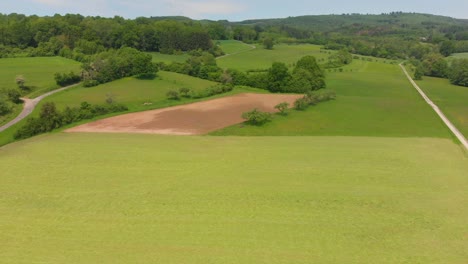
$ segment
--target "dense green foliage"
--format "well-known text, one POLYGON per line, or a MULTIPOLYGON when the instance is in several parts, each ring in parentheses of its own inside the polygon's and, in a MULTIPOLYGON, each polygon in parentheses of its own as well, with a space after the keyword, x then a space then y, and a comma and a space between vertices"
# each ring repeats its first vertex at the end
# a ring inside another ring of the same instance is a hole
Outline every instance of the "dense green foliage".
POLYGON ((468 59, 456 59, 451 62, 451 65, 450 70, 448 75, 451 83, 457 85, 468 87, 468 59))
POLYGON ((406 263, 466 263, 466 234, 468 218, 468 207, 464 205, 468 197, 468 163, 457 145, 446 139, 420 138, 318 137, 178 137, 146 135, 75 133, 56 133, 5 146, 0 152, 1 184, 0 214, 0 259, 6 263, 138 263, 195 264, 218 263, 230 264, 289 263, 376 263, 383 264, 406 263))
POLYGON ((95 56, 93 61, 83 64, 84 74, 84 85, 89 87, 108 82, 125 77, 133 76, 137 76, 145 78, 149 76, 153 78, 158 70, 157 66, 152 61, 152 57, 150 54, 144 53, 129 47, 116 50, 111 50, 100 53, 95 56))
POLYGON ((305 56, 297 62, 291 74, 285 63, 274 62, 263 78, 267 81, 252 79, 253 78, 258 78, 262 76, 262 74, 250 75, 250 83, 248 84, 259 85, 257 87, 265 88, 272 92, 279 92, 302 93, 320 89, 326 87, 324 72, 317 63, 315 57, 311 56, 305 56))
POLYGON ((42 105, 40 112, 39 118, 28 118, 25 125, 18 129, 14 135, 14 139, 22 139, 43 133, 49 132, 53 130, 72 123, 87 119, 93 118, 97 116, 104 115, 111 113, 120 112, 128 110, 126 106, 119 104, 93 105, 86 102, 82 102, 80 107, 72 107, 74 108, 67 107, 61 112, 57 110, 55 104, 51 102, 47 102, 42 105))
POLYGON ((56 73, 54 77, 57 84, 62 87, 77 83, 79 83, 81 80, 81 76, 72 72, 68 73, 56 73))
POLYGON ((16 14, 0 15, 0 29, 2 33, 0 40, 0 57, 4 57, 24 54, 32 56, 50 56, 73 53, 75 58, 88 54, 94 54, 110 48, 132 47, 144 51, 160 51, 164 53, 171 53, 178 50, 184 51, 198 49, 209 50, 214 47, 207 29, 199 23, 189 23, 172 20, 157 20, 149 18, 139 18, 132 20, 124 19, 120 17, 109 18, 97 17, 86 17, 79 15, 68 14, 64 16, 58 15, 50 17, 27 16, 16 14))
POLYGON ((272 120, 272 116, 271 113, 265 112, 263 112, 255 108, 256 109, 250 110, 252 111, 245 112, 240 116, 247 121, 244 122, 251 125, 260 126, 272 120))

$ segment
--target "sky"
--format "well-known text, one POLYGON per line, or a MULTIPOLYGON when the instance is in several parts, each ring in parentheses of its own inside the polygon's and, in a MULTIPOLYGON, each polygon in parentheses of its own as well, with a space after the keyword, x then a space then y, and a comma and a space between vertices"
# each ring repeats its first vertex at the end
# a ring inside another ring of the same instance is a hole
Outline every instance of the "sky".
POLYGON ((106 17, 121 16, 127 18, 158 16, 186 16, 196 19, 205 19, 238 21, 257 18, 281 18, 291 16, 352 13, 371 14, 387 13, 393 11, 426 13, 468 19, 468 0, 389 0, 385 1, 367 0, 355 0, 351 1, 341 0, 296 0, 222 0, 218 1, 212 0, 0 0, 0 13, 6 14, 15 13, 44 16, 58 14, 77 13, 87 16, 101 16, 106 17))

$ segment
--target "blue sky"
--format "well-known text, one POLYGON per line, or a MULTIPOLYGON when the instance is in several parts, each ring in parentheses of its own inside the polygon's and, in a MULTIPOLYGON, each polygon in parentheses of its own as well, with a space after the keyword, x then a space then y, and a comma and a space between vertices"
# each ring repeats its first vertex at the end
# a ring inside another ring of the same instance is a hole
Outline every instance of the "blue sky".
POLYGON ((0 13, 14 13, 46 15, 73 13, 79 13, 85 15, 95 15, 111 17, 116 15, 131 18, 142 16, 155 16, 182 15, 197 19, 203 18, 216 20, 221 19, 227 19, 231 21, 236 21, 255 18, 272 18, 305 15, 355 13, 364 13, 377 14, 385 12, 398 11, 428 13, 468 19, 468 0, 449 0, 443 1, 437 0, 394 0, 386 1, 356 0, 352 1, 334 0, 317 1, 311 0, 286 1, 282 0, 222 0, 218 1, 212 0, 0 0, 0 13))

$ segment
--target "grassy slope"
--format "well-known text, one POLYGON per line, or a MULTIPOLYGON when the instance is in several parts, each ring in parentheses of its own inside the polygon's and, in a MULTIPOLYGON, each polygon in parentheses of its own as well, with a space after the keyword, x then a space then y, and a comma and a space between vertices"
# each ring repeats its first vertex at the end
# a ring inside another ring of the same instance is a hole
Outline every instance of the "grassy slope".
POLYGON ((328 87, 336 91, 338 100, 320 104, 303 112, 294 111, 287 117, 278 117, 272 122, 260 127, 236 125, 213 133, 213 135, 319 135, 352 136, 380 136, 403 137, 452 137, 448 131, 426 103, 422 100, 402 73, 398 66, 394 65, 372 62, 355 61, 352 65, 346 67, 344 73, 327 73, 328 87))
MULTIPOLYGON (((217 84, 213 82, 175 73, 160 71, 156 79, 152 80, 141 80, 134 78, 127 78, 105 84, 95 87, 87 88, 79 86, 53 95, 43 100, 36 108, 36 109, 30 116, 38 116, 40 108, 45 102, 54 102, 59 109, 63 109, 67 106, 79 106, 81 102, 85 101, 95 104, 101 104, 105 102, 106 94, 112 94, 116 102, 122 103, 128 106, 130 111, 142 111, 192 102, 195 100, 189 99, 184 99, 177 101, 167 99, 166 94, 169 90, 177 90, 182 87, 187 87, 193 90, 200 90, 217 84), (147 102, 153 104, 149 105, 142 105, 147 102)), ((25 123, 25 119, 23 121, 8 129, 0 133, 0 146, 4 145, 13 141, 14 132, 25 123)), ((244 92, 265 92, 262 90, 236 87, 232 92, 218 96, 224 96, 244 92)), ((199 100, 206 100, 206 98, 199 100)))
POLYGON ((222 50, 227 54, 231 54, 238 53, 251 50, 252 49, 251 45, 244 43, 240 41, 232 40, 221 40, 217 41, 222 50))
POLYGON ((72 71, 79 72, 81 63, 60 57, 36 57, 34 58, 8 58, 0 59, 0 88, 16 88, 15 79, 17 75, 23 75, 26 80, 26 86, 32 87, 32 91, 29 96, 34 97, 53 89, 58 88, 54 79, 54 74, 57 72, 68 72, 72 71))
POLYGON ((468 57, 468 53, 454 53, 456 54, 452 54, 449 58, 462 58, 467 59, 468 57))
POLYGON ((314 55, 317 59, 326 58, 330 55, 325 53, 320 53, 320 46, 310 45, 275 45, 273 50, 267 50, 259 46, 256 49, 231 56, 223 57, 217 61, 218 65, 223 68, 230 68, 242 70, 257 69, 265 69, 270 67, 273 62, 283 62, 291 66, 301 58, 306 55, 314 55))
POLYGON ((241 138, 231 137, 175 137, 144 135, 86 134, 60 134, 38 137, 4 147, 0 152, 0 166, 2 170, 0 181, 0 259, 7 263, 297 263, 465 263, 468 258, 467 244, 468 200, 468 162, 458 146, 445 139, 322 137, 241 138))
POLYGON ((468 87, 464 87, 452 85, 450 83, 447 79, 424 77, 423 81, 417 81, 418 84, 431 99, 434 103, 438 105, 444 113, 459 130, 468 138, 468 87))

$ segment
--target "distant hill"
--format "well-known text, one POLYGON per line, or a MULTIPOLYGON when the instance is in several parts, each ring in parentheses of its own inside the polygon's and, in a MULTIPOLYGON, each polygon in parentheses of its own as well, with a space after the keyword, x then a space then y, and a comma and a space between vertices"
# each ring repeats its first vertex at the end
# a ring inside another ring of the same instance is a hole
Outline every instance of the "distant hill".
POLYGON ((412 13, 392 12, 394 13, 376 15, 354 14, 330 15, 316 15, 271 19, 245 20, 246 21, 232 23, 238 25, 254 25, 267 27, 270 26, 288 26, 300 29, 322 32, 333 32, 362 34, 371 31, 386 34, 404 33, 406 32, 426 34, 436 28, 443 33, 448 33, 452 32, 462 35, 464 32, 468 34, 468 20, 464 19, 456 19, 450 17, 416 13, 412 13))

